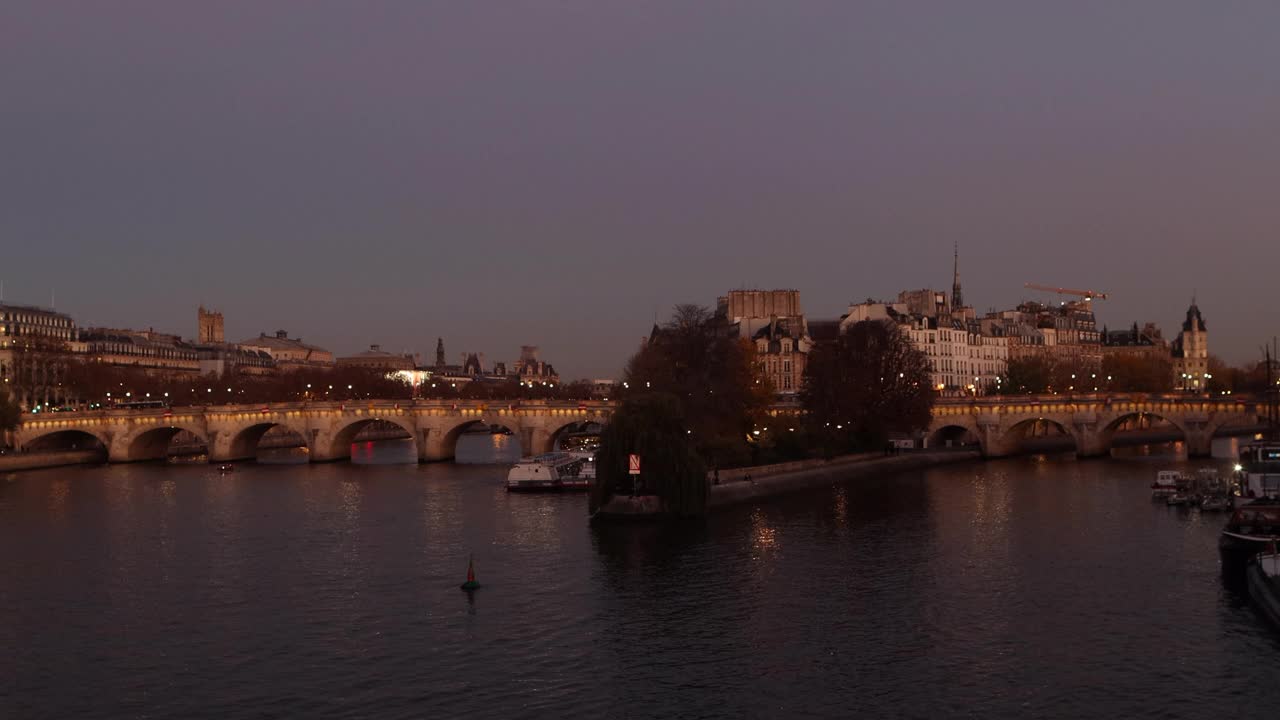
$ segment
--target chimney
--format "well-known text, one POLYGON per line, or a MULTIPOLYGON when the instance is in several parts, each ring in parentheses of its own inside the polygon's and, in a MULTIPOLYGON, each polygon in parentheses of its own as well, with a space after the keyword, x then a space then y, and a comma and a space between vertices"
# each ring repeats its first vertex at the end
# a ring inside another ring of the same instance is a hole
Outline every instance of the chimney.
POLYGON ((380 352, 380 345, 376 344, 372 344, 369 349, 373 352, 380 352))
POLYGON ((276 330, 276 338, 281 339, 287 339, 287 331, 283 330, 276 330))

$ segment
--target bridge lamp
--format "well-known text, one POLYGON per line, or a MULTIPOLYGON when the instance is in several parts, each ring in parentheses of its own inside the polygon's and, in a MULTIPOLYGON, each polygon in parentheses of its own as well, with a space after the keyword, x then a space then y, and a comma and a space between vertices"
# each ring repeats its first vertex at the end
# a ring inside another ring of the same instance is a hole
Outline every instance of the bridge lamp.
POLYGON ((126 392, 126 397, 131 397, 131 392, 126 392))
POLYGON ((169 397, 169 393, 167 392, 165 392, 164 395, 165 398, 169 397))
POLYGON ((107 398, 109 398, 111 397, 111 393, 109 392, 107 392, 106 395, 107 398))
POLYGON ((352 390, 352 385, 349 384, 348 386, 348 390, 352 390))

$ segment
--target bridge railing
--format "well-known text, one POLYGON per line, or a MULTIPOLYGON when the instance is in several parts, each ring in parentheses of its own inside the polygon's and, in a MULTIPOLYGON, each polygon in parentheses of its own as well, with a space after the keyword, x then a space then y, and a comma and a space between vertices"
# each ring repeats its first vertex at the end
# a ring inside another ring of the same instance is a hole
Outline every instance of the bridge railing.
POLYGON ((527 410, 572 408, 591 411, 606 411, 617 407, 615 402, 594 400, 572 401, 544 400, 467 400, 457 399, 435 400, 419 399, 407 400, 378 400, 369 399, 344 401, 301 401, 247 404, 215 404, 174 406, 159 408, 122 408, 106 407, 97 409, 22 414, 22 422, 60 420, 73 420, 79 418, 109 418, 164 417, 176 414, 225 413, 233 412, 256 413, 314 410, 367 409, 523 409, 527 410))

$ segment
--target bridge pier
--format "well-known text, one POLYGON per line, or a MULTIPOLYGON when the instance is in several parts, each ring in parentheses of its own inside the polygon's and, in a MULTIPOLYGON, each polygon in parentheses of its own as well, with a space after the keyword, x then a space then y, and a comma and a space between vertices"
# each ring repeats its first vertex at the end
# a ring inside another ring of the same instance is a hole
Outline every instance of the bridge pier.
POLYGON ((452 448, 446 448, 446 434, 437 428, 419 428, 416 439, 419 462, 423 463, 448 461, 453 458, 452 448))
POLYGON ((1189 433, 1186 442, 1186 446, 1188 457, 1193 458, 1210 457, 1212 454, 1212 436, 1202 432, 1189 433))

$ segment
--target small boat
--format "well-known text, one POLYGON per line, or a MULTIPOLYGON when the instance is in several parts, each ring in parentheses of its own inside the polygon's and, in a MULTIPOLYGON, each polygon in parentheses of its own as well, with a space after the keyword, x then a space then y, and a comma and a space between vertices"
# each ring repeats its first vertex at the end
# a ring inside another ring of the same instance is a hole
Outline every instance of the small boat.
POLYGON ((1166 499, 1178 492, 1180 484, 1186 484, 1186 479, 1180 471, 1162 470, 1158 471, 1156 480, 1151 484, 1153 500, 1166 499))
POLYGON ((234 466, 229 464, 223 464, 218 467, 219 473, 229 473, 234 471, 234 466))
POLYGON ((1231 510, 1231 502, 1228 498, 1219 496, 1211 496, 1203 499, 1200 504, 1200 509, 1204 511, 1216 512, 1223 511, 1231 510))
POLYGON ((585 491, 589 489, 595 477, 595 466, 593 453, 555 452, 523 459, 509 470, 507 481, 507 489, 512 492, 585 491))
POLYGON ((1182 492, 1176 492, 1166 497, 1166 505, 1171 506, 1184 506, 1190 504, 1191 500, 1190 496, 1182 492))

